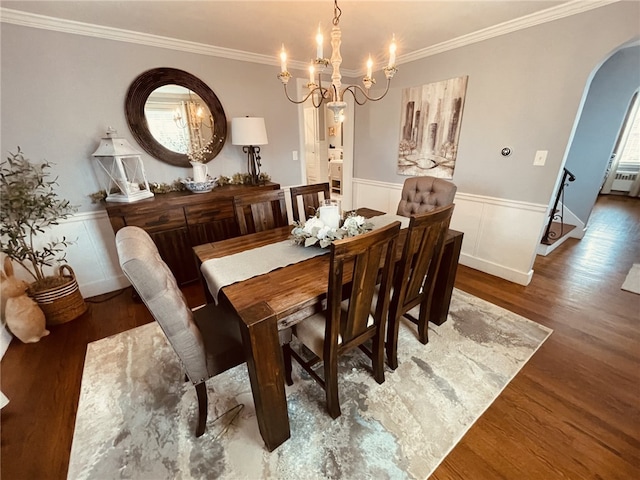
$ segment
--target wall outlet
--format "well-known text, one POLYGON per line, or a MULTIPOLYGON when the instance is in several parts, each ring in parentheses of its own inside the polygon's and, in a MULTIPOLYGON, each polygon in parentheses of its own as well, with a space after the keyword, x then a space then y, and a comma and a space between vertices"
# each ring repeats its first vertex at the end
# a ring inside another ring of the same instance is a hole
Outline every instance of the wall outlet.
POLYGON ((548 151, 544 150, 542 151, 537 151, 534 158, 533 165, 536 166, 544 166, 547 158, 548 151))
POLYGON ((299 160, 298 155, 298 151, 292 151, 292 157, 293 161, 297 161, 299 160))

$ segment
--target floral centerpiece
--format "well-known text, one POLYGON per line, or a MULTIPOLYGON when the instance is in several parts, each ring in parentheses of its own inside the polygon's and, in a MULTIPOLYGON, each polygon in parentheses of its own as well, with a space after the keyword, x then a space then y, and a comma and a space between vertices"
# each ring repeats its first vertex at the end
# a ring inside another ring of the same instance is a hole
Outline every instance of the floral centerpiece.
POLYGON ((318 244, 321 248, 325 248, 330 245, 333 241, 355 236, 371 231, 374 227, 372 223, 367 221, 363 216, 358 215, 354 212, 350 212, 343 221, 341 226, 337 228, 332 228, 321 220, 318 214, 310 218, 304 223, 298 221, 294 222, 294 227, 291 233, 291 239, 297 244, 302 244, 306 247, 318 244))

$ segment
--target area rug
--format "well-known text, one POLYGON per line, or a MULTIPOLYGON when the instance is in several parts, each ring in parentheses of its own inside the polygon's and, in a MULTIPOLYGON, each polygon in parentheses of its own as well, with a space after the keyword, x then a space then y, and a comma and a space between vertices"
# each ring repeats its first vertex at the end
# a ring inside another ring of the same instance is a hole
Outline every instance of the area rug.
POLYGON ((640 294, 640 264, 633 264, 622 285, 621 288, 622 289, 633 293, 640 294))
POLYGON ((194 433, 197 417, 195 390, 183 378, 178 360, 155 322, 88 344, 68 475, 68 479, 262 479, 334 479, 407 478, 426 479, 552 332, 548 328, 456 289, 453 295, 449 318, 443 325, 430 327, 428 346, 418 342, 415 329, 408 323, 402 326, 399 341, 399 368, 386 371, 386 380, 381 386, 371 377, 368 358, 357 349, 340 361, 339 389, 342 415, 335 421, 326 413, 324 391, 294 363, 294 385, 286 389, 292 437, 271 453, 266 450, 258 430, 246 366, 242 365, 208 381, 209 415, 206 434, 196 439, 194 433), (239 403, 245 407, 231 424, 229 415, 213 420, 239 403))

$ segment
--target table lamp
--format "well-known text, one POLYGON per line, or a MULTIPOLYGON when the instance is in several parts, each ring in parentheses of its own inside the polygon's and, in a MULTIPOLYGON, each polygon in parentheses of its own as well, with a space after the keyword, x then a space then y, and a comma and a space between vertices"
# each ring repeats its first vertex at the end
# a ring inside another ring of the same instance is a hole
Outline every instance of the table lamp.
POLYGON ((243 146, 243 152, 247 153, 248 171, 251 177, 251 183, 255 185, 259 184, 260 166, 261 168, 260 158, 260 149, 259 145, 266 145, 268 142, 264 118, 258 117, 248 117, 243 117, 233 118, 231 126, 232 140, 232 145, 239 145, 243 146))

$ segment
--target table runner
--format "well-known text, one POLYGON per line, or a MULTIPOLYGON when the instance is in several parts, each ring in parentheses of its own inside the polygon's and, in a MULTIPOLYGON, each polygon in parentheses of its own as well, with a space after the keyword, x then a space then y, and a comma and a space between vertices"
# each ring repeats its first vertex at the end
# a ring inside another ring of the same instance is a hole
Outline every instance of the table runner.
POLYGON ((329 249, 323 249, 316 247, 305 248, 294 243, 290 239, 219 258, 204 261, 201 266, 201 270, 216 304, 220 289, 228 285, 270 272, 279 268, 290 265, 321 255, 329 253, 329 249))
POLYGON ((401 230, 409 227, 410 218, 394 214, 385 213, 385 214, 369 218, 366 220, 374 225, 374 229, 383 227, 395 221, 401 221, 401 230))
MULTIPOLYGON (((216 304, 217 304, 220 290, 225 286, 257 276, 268 273, 279 268, 294 264, 317 256, 329 253, 329 248, 322 249, 315 246, 305 248, 288 240, 275 243, 248 250, 220 258, 207 260, 201 264, 201 271, 216 304)), ((406 228, 409 222, 409 218, 391 214, 385 214, 367 219, 374 225, 374 229, 383 227, 397 220, 402 222, 401 228, 406 228)))

